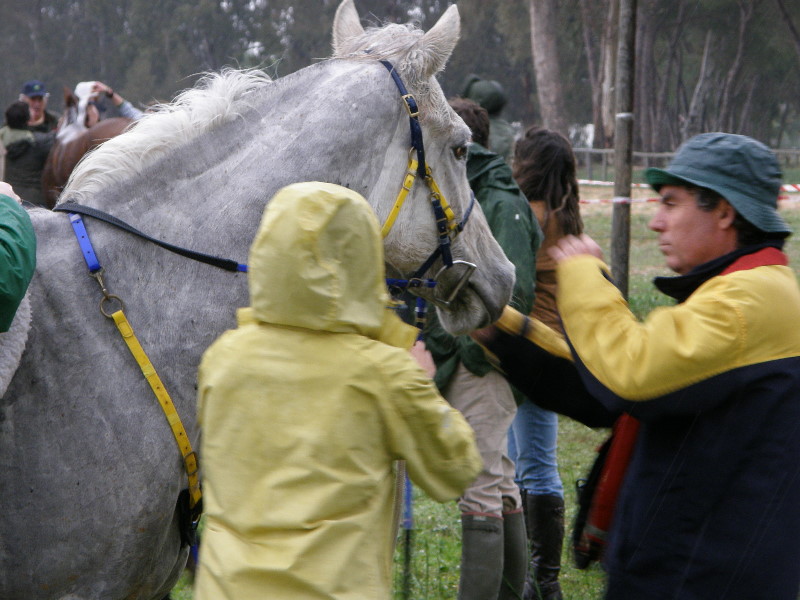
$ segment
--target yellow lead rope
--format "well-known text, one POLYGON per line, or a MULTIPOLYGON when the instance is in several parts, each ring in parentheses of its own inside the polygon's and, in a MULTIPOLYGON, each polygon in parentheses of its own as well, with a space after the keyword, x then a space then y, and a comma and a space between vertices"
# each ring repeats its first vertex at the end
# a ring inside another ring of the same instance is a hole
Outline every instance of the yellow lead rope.
POLYGON ((111 315, 120 333, 155 395, 166 417, 182 455, 189 485, 190 508, 194 508, 201 499, 202 495, 199 484, 198 465, 197 455, 193 450, 185 429, 170 397, 156 371, 134 333, 122 310, 118 310, 111 315))

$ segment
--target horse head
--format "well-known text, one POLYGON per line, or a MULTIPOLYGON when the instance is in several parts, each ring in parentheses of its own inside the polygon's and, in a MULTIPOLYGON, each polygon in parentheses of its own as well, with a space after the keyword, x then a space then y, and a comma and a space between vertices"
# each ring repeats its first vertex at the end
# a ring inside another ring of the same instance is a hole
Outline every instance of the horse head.
POLYGON ((65 87, 64 90, 64 100, 65 108, 57 136, 58 141, 62 143, 67 143, 88 129, 86 121, 87 105, 97 97, 97 93, 92 91, 94 81, 78 82, 73 92, 65 87))
MULTIPOLYGON (((442 325, 452 333, 462 333, 493 322, 510 299, 514 278, 514 268, 492 236, 481 210, 474 202, 466 175, 466 147, 470 140, 469 129, 449 106, 435 77, 443 70, 459 38, 460 22, 457 6, 451 5, 428 32, 400 25, 364 30, 352 0, 344 0, 337 10, 333 27, 334 57, 363 61, 376 60, 387 61, 412 93, 419 111, 425 160, 430 169, 430 179, 420 173, 394 223, 388 230, 384 226, 387 267, 389 272, 403 278, 424 276, 418 271, 440 244, 452 244, 426 272, 434 278, 435 287, 420 286, 409 290, 436 303, 442 325), (453 207, 448 225, 450 231, 445 241, 435 226, 430 199, 441 192, 443 205, 453 207), (428 220, 428 228, 419 227, 428 220)), ((394 200, 401 188, 403 158, 398 158, 382 183, 374 188, 370 200, 383 223, 398 206, 387 202, 388 197, 394 200)), ((411 144, 407 133, 395 139, 399 156, 408 155, 411 144)))

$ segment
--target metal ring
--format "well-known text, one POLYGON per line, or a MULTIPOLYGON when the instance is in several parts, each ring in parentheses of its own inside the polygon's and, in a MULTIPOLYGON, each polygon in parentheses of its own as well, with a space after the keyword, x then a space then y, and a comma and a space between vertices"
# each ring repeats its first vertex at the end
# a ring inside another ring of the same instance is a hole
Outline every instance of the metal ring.
POLYGON ((104 303, 108 301, 114 301, 119 302, 120 310, 125 311, 125 305, 123 301, 117 296, 112 294, 104 296, 101 300, 99 305, 101 313, 108 318, 112 318, 112 316, 115 311, 107 312, 105 308, 104 303))

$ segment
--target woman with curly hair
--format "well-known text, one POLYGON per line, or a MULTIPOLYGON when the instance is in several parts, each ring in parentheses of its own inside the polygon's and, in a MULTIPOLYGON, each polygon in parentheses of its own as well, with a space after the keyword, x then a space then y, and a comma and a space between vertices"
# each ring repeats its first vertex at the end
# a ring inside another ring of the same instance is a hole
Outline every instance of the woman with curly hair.
MULTIPOLYGON (((543 409, 527 399, 519 407, 509 435, 509 454, 515 460, 517 482, 521 491, 531 549, 531 560, 524 596, 525 600, 560 600, 562 596, 558 579, 564 535, 564 511, 563 486, 558 472, 556 452, 557 448, 558 419, 556 413, 543 409)), ((579 235, 584 230, 579 210, 579 194, 576 176, 576 161, 569 141, 557 132, 535 126, 527 129, 516 143, 513 166, 514 178, 529 202, 545 236, 536 261, 536 297, 531 314, 561 333, 561 326, 556 307, 556 265, 546 250, 565 235, 579 235)))

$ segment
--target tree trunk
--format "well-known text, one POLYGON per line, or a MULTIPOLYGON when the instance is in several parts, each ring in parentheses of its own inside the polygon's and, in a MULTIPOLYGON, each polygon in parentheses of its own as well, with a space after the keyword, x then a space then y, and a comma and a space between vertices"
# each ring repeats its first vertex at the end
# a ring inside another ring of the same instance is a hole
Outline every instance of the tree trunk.
POLYGON ((702 118, 706 99, 711 86, 711 76, 709 70, 708 62, 712 38, 712 31, 708 29, 706 36, 702 61, 700 71, 688 109, 686 116, 682 124, 681 133, 681 140, 685 141, 702 131, 702 118))
POLYGON ((795 50, 798 56, 800 60, 800 36, 789 13, 784 4, 783 0, 776 0, 779 8, 792 36, 794 43, 795 50))
POLYGON ((531 43, 539 104, 543 127, 568 135, 567 121, 564 115, 564 95, 562 86, 556 35, 559 31, 556 12, 557 8, 557 0, 530 0, 531 43))
POLYGON ((739 0, 739 23, 736 54, 724 80, 720 96, 721 104, 717 121, 717 129, 721 131, 731 131, 733 126, 732 120, 734 90, 742 66, 745 42, 745 36, 748 25, 753 15, 754 9, 753 0, 739 0))
POLYGON ((618 39, 619 0, 610 0, 609 4, 602 45, 601 58, 602 63, 601 90, 602 121, 604 128, 603 134, 606 142, 605 146, 609 148, 614 137, 615 119, 615 95, 616 73, 616 63, 618 39))
POLYGON ((593 147, 605 147, 605 142, 603 132, 602 105, 600 79, 597 65, 594 59, 597 49, 597 44, 593 40, 592 29, 592 17, 587 0, 579 0, 580 7, 583 39, 592 101, 592 120, 595 133, 593 147))

